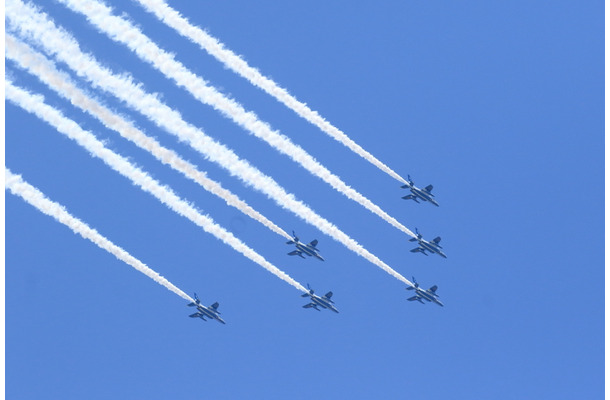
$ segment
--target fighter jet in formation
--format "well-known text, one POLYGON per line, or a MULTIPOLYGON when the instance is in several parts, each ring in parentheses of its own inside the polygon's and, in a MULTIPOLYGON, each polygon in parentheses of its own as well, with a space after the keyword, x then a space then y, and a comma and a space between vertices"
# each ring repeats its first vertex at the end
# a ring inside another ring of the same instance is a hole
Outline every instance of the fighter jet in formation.
POLYGON ((431 241, 428 241, 422 238, 422 235, 418 231, 416 227, 417 238, 412 238, 408 240, 412 242, 418 241, 419 247, 416 248, 409 251, 414 252, 420 252, 427 256, 428 254, 425 252, 427 251, 438 254, 444 258, 448 258, 441 250, 442 247, 440 246, 441 236, 437 237, 431 241))
POLYGON ((302 258, 306 258, 302 255, 304 254, 308 256, 313 256, 322 261, 325 259, 319 254, 319 250, 316 247, 318 240, 314 240, 308 244, 300 242, 294 231, 292 231, 293 239, 285 243, 288 244, 293 244, 296 246, 296 250, 286 253, 291 256, 296 255, 300 256, 302 258))
POLYGON ((420 288, 414 277, 412 277, 413 281, 413 286, 406 287, 406 290, 414 290, 416 291, 415 295, 407 299, 409 301, 418 301, 425 304, 422 300, 423 299, 429 302, 434 302, 440 306, 444 306, 442 302, 439 299, 437 294, 435 293, 438 288, 436 284, 430 288, 426 290, 420 288))
POLYGON ((196 293, 194 295, 195 301, 188 304, 189 307, 197 307, 197 312, 193 314, 189 315, 189 317, 194 318, 200 318, 205 321, 206 321, 205 317, 212 319, 216 319, 219 323, 225 324, 225 321, 219 316, 220 312, 218 311, 219 303, 217 302, 208 307, 202 305, 196 293))
POLYGON ((429 185, 422 189, 415 186, 409 175, 408 176, 408 183, 400 187, 402 188, 409 189, 412 193, 401 198, 407 200, 411 199, 418 203, 419 203, 419 200, 430 202, 436 206, 439 206, 438 202, 433 198, 434 196, 431 192, 433 188, 433 185, 429 185))
POLYGON ((314 290, 310 288, 309 283, 307 286, 310 291, 300 296, 305 297, 311 297, 311 303, 304 305, 303 308, 313 308, 319 311, 322 311, 317 307, 323 307, 321 308, 329 309, 337 313, 340 313, 334 305, 334 303, 331 299, 332 295, 333 295, 332 291, 328 293, 322 297, 314 294, 314 290))

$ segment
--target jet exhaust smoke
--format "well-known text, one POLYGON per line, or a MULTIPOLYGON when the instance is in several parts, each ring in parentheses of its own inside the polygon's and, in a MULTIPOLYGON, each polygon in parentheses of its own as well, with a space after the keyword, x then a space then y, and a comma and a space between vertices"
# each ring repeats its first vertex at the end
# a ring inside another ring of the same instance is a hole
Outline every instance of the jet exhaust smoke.
POLYGON ((196 166, 183 159, 173 151, 163 147, 154 139, 146 135, 119 115, 114 113, 86 94, 75 85, 67 74, 56 69, 53 63, 24 43, 19 41, 10 34, 6 34, 5 41, 5 53, 6 57, 16 62, 23 68, 35 75, 44 83, 74 105, 98 119, 108 128, 117 132, 123 137, 131 141, 141 148, 151 153, 161 162, 170 166, 198 184, 206 190, 224 200, 227 204, 236 208, 246 215, 259 222, 277 234, 286 238, 291 238, 286 232, 227 189, 223 188, 221 184, 207 177, 205 173, 198 170, 196 166))
POLYGON ((101 248, 112 254, 118 259, 122 261, 184 299, 191 302, 195 302, 192 298, 165 278, 153 270, 121 248, 114 244, 85 223, 72 215, 61 205, 46 198, 43 193, 23 180, 21 176, 13 174, 9 169, 5 167, 5 189, 9 189, 13 194, 20 197, 43 213, 49 215, 59 222, 67 226, 75 233, 92 242, 101 248))
POLYGON ((190 71, 170 54, 160 48, 137 28, 126 19, 112 15, 112 10, 104 4, 95 0, 59 0, 71 9, 84 15, 97 29, 116 41, 124 44, 142 60, 149 63, 173 81, 179 86, 184 88, 203 104, 209 105, 255 136, 263 140, 280 152, 288 156, 307 170, 327 183, 336 190, 352 200, 358 203, 396 228, 413 237, 415 236, 410 230, 396 220, 367 198, 346 184, 336 175, 331 172, 303 149, 291 141, 288 137, 273 129, 265 122, 261 121, 253 112, 246 111, 241 104, 225 96, 200 77, 190 71))
POLYGON ((406 180, 356 143, 343 132, 326 120, 315 111, 310 109, 305 103, 301 102, 271 79, 261 74, 256 68, 252 67, 242 58, 229 49, 217 39, 198 27, 193 25, 177 11, 169 6, 164 0, 135 0, 142 5, 145 10, 153 14, 164 23, 192 42, 198 45, 205 51, 236 73, 246 79, 253 85, 261 89, 292 110, 297 114, 381 170, 400 182, 406 184, 406 180))
POLYGON ((172 210, 188 219, 229 246, 297 289, 305 292, 306 290, 302 285, 280 270, 242 242, 231 233, 215 223, 209 216, 202 214, 192 206, 177 196, 172 190, 156 181, 144 171, 136 167, 124 158, 108 149, 90 133, 83 130, 73 121, 65 117, 56 109, 44 103, 41 96, 34 96, 22 89, 14 86, 10 81, 5 81, 5 94, 7 99, 48 123, 60 132, 72 139, 89 151, 91 155, 101 159, 110 167, 129 179, 137 186, 151 194, 172 210))
POLYGON ((9 27, 18 30, 21 34, 34 41, 47 52, 66 64, 80 77, 90 82, 93 86, 109 92, 145 116, 153 123, 187 143, 209 160, 218 164, 247 185, 263 193, 283 208, 292 212, 298 217, 317 228, 400 281, 411 286, 409 281, 378 258, 366 250, 358 243, 285 190, 270 177, 265 175, 246 161, 240 158, 232 151, 208 136, 201 130, 185 122, 178 112, 165 105, 155 96, 147 93, 137 84, 127 77, 114 75, 111 71, 103 67, 90 55, 83 53, 75 39, 69 34, 55 25, 47 16, 19 0, 6 0, 5 9, 9 27))

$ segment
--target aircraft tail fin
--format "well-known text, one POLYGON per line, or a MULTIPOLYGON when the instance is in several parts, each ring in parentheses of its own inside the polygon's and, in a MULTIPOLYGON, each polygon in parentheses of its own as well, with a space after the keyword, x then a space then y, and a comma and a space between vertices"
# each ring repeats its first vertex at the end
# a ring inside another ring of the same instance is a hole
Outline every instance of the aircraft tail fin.
POLYGON ((191 307, 193 306, 196 306, 200 304, 200 300, 197 295, 198 294, 194 293, 195 302, 192 302, 187 305, 191 307))

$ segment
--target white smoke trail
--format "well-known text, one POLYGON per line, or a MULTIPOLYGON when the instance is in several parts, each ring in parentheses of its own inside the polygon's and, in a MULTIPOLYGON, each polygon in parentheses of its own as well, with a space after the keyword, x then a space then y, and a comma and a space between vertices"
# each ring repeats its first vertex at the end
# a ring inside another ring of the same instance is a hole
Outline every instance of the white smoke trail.
POLYGON ((183 159, 173 151, 163 147, 154 139, 148 136, 124 119, 88 96, 73 83, 68 75, 60 71, 45 57, 11 35, 6 33, 5 40, 5 56, 16 62, 23 68, 35 75, 44 83, 68 100, 74 105, 89 113, 98 119, 108 128, 116 131, 125 138, 153 154, 157 159, 182 173, 208 191, 223 199, 229 205, 234 207, 265 226, 274 232, 288 239, 292 238, 286 232, 246 203, 230 191, 222 187, 221 184, 207 177, 205 173, 198 170, 194 165, 183 159))
POLYGON ((302 285, 280 270, 242 242, 231 233, 215 223, 210 217, 203 215, 192 206, 180 198, 167 187, 162 185, 142 170, 136 167, 124 158, 108 149, 90 133, 83 130, 73 121, 65 117, 56 109, 44 103, 41 96, 35 96, 20 88, 13 86, 10 81, 5 81, 5 95, 7 99, 48 123, 89 151, 92 155, 101 159, 113 169, 129 179, 143 190, 151 194, 172 210, 188 219, 226 244, 286 282, 304 292, 308 292, 302 285))
POLYGON ((259 190, 279 205, 338 241, 352 251, 366 259, 397 279, 411 286, 409 281, 378 258, 369 252, 330 222, 317 214, 306 205, 287 192, 270 177, 265 175, 223 145, 213 140, 202 131, 184 121, 178 112, 165 105, 154 96, 147 93, 138 85, 132 82, 128 77, 115 75, 96 61, 93 56, 83 53, 75 40, 70 34, 59 28, 43 14, 18 0, 6 0, 5 9, 10 27, 29 37, 47 52, 68 65, 76 74, 87 80, 94 86, 102 89, 112 94, 140 112, 157 125, 186 142, 208 159, 218 164, 247 185, 259 190))
POLYGON ((287 155, 314 175, 320 178, 348 198, 358 203, 396 228, 413 237, 416 235, 364 196, 346 184, 336 175, 332 173, 302 148, 291 141, 288 137, 273 129, 266 123, 262 121, 252 112, 248 112, 236 101, 228 98, 211 86, 204 80, 187 69, 170 54, 161 49, 137 28, 124 18, 112 15, 112 10, 104 4, 94 0, 58 0, 74 11, 81 13, 96 27, 114 40, 124 44, 144 61, 149 63, 169 78, 188 91, 198 100, 213 107, 257 137, 265 141, 278 151, 287 155))
POLYGON ((256 68, 252 67, 241 57, 225 47, 223 43, 200 28, 191 24, 188 20, 177 11, 169 6, 164 0, 136 0, 149 12, 154 14, 157 18, 175 30, 181 35, 198 45, 204 50, 233 71, 249 81, 253 85, 258 87, 333 138, 375 166, 395 179, 405 184, 406 180, 356 143, 343 132, 326 120, 315 111, 310 109, 306 104, 299 101, 285 89, 281 87, 271 79, 262 75, 256 68))
POLYGON ((13 174, 9 169, 5 167, 5 188, 10 190, 13 194, 20 197, 43 213, 49 215, 59 222, 67 226, 75 233, 92 242, 101 248, 112 254, 117 258, 189 302, 194 302, 194 300, 184 292, 159 274, 131 255, 128 252, 114 244, 85 223, 72 215, 61 205, 48 199, 36 188, 24 181, 20 175, 13 174))

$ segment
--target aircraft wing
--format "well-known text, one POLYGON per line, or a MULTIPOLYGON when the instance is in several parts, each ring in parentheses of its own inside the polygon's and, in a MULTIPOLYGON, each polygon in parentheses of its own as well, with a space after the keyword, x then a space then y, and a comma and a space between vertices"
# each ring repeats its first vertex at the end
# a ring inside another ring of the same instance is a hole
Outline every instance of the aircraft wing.
POLYGON ((295 251, 292 251, 288 253, 287 254, 291 256, 295 255, 299 255, 302 253, 298 250, 293 250, 295 251))
POLYGON ((437 291, 438 287, 439 286, 435 285, 431 287, 428 291, 432 293, 436 294, 436 289, 437 291))
POLYGON ((210 306, 214 311, 218 311, 217 310, 219 306, 219 303, 217 302, 216 302, 210 306))
POLYGON ((413 296, 407 299, 409 301, 418 301, 420 300, 420 296, 416 295, 414 296, 413 296))
POLYGON ((429 193, 432 191, 433 187, 433 185, 429 185, 425 187, 424 190, 429 193))
POLYGON ((419 247, 416 248, 409 251, 415 253, 417 252, 420 252, 427 256, 428 255, 423 248, 419 247))
POLYGON ((438 238, 437 236, 434 240, 433 238, 433 242, 437 244, 440 243, 441 239, 440 235, 438 238))
POLYGON ((315 303, 311 303, 304 305, 303 308, 313 308, 319 311, 320 311, 317 307, 315 303))
POLYGON ((310 241, 310 245, 313 247, 316 247, 317 243, 318 245, 318 240, 316 239, 311 242, 310 241))
POLYGON ((197 313, 189 315, 189 317, 194 318, 198 318, 198 317, 205 321, 207 320, 204 317, 203 319, 203 314, 201 313, 197 313))
POLYGON ((325 298, 330 299, 332 297, 333 293, 332 291, 328 292, 324 297, 327 297, 325 298))

